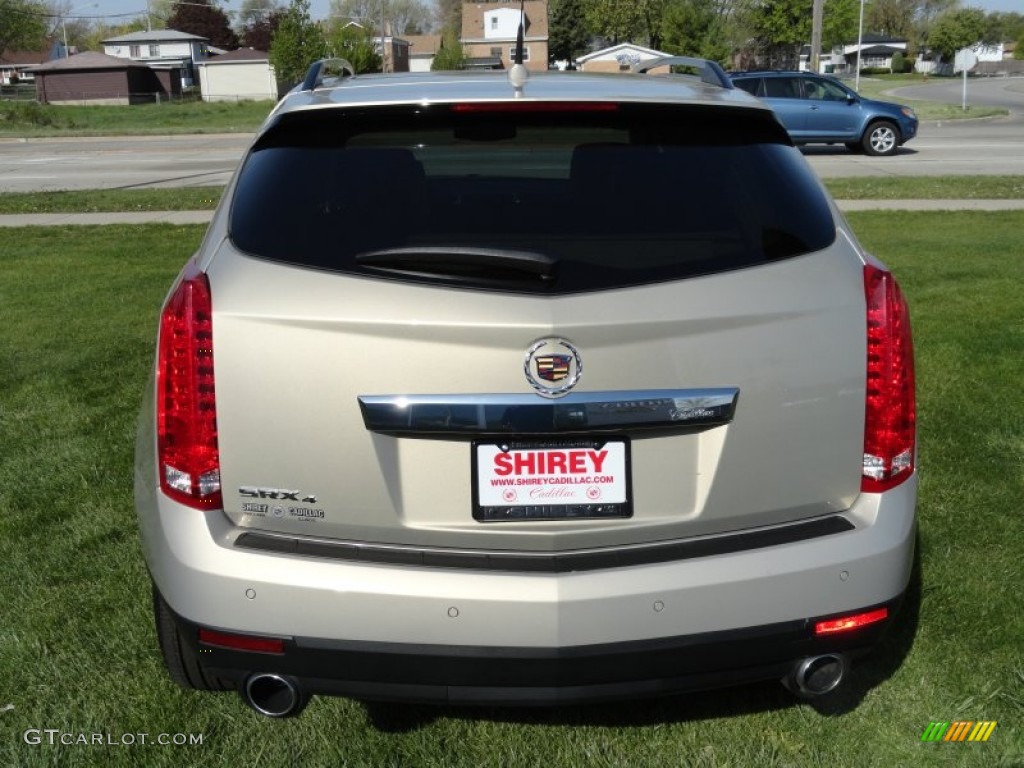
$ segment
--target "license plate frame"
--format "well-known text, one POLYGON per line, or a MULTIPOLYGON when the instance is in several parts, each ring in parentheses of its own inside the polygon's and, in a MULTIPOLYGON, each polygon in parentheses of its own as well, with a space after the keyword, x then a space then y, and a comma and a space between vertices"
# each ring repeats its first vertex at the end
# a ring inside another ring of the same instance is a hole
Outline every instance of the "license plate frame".
POLYGON ((632 476, 630 442, 628 438, 627 437, 568 438, 473 441, 472 446, 472 517, 479 522, 526 522, 631 518, 633 514, 632 476))

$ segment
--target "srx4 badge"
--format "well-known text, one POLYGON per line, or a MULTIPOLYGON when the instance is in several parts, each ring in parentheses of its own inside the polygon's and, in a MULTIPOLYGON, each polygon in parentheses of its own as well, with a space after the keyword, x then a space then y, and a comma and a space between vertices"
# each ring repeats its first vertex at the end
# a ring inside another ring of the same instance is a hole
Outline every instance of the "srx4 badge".
POLYGON ((246 487, 244 486, 238 489, 241 496, 248 498, 256 498, 278 500, 288 500, 311 504, 316 503, 317 499, 314 494, 301 495, 303 491, 278 488, 246 487))

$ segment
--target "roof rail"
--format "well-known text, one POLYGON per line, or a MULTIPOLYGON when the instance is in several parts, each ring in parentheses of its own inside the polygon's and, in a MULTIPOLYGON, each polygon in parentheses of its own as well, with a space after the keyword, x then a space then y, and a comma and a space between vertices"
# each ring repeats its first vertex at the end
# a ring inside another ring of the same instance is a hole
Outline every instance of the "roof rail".
POLYGON ((697 69, 700 73, 700 78, 702 82, 728 89, 733 89, 734 85, 719 64, 713 61, 700 58, 684 56, 666 56, 643 61, 633 66, 630 72, 637 73, 644 73, 661 66, 687 66, 697 69))
POLYGON ((325 70, 329 76, 342 77, 351 77, 355 75, 354 67, 348 60, 341 58, 326 58, 314 62, 310 67, 303 82, 298 90, 303 91, 311 91, 323 83, 325 70))

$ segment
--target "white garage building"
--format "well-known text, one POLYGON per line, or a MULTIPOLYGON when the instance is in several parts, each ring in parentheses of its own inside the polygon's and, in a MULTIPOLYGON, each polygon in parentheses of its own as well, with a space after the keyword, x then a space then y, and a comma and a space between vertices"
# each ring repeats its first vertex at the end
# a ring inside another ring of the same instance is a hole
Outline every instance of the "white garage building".
POLYGON ((251 49, 240 49, 197 63, 202 97, 204 101, 276 100, 279 96, 279 87, 267 53, 251 49))

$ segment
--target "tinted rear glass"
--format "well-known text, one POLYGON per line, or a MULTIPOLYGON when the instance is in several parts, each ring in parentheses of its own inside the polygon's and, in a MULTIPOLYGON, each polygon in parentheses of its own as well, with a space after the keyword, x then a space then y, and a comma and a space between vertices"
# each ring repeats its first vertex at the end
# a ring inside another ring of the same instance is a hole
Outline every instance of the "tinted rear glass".
POLYGON ((446 106, 330 109, 285 115, 259 141, 243 165, 231 209, 230 231, 235 247, 254 256, 321 269, 407 280, 448 282, 472 287, 547 293, 580 292, 669 280, 758 265, 828 247, 836 236, 830 210, 816 180, 770 113, 758 110, 608 104, 599 111, 560 109, 518 112, 457 111, 446 106), (504 254, 524 254, 551 266, 542 279, 502 269, 504 254), (475 252, 498 256, 473 263, 475 252), (419 251, 429 253, 429 264, 417 262, 419 251), (368 264, 367 253, 384 257, 368 264), (403 256, 389 265, 393 252, 403 256))

